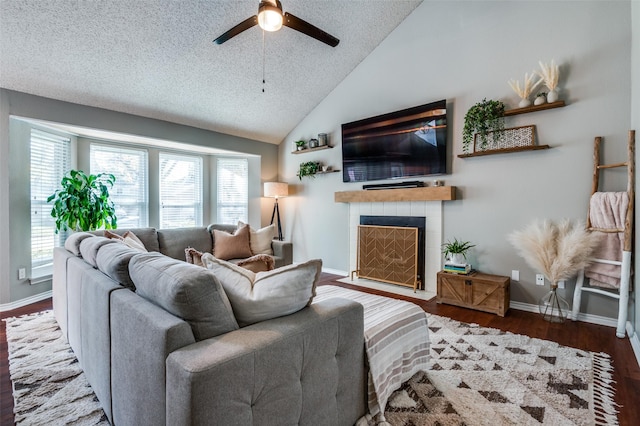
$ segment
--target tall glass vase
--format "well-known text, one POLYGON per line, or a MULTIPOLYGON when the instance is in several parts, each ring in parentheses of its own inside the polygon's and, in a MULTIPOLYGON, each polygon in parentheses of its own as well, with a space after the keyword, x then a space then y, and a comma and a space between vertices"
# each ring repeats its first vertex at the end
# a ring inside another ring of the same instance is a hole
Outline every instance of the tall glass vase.
POLYGON ((561 323, 565 321, 569 312, 569 305, 567 301, 559 295, 557 293, 557 282, 551 285, 551 291, 541 298, 539 302, 539 311, 543 316, 544 319, 550 322, 554 322, 561 323))

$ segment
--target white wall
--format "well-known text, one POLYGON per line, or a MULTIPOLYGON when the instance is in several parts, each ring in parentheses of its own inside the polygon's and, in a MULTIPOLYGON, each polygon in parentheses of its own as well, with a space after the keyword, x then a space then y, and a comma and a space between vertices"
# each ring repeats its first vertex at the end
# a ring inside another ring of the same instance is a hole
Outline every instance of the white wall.
MULTIPOLYGON (((473 262, 481 271, 507 275, 514 269, 520 270, 520 281, 512 284, 512 300, 534 304, 549 289, 534 286, 535 274, 504 239, 507 234, 523 227, 535 218, 585 218, 591 183, 593 137, 605 136, 605 162, 623 161, 630 120, 630 64, 631 34, 630 2, 605 1, 579 2, 425 1, 315 109, 297 126, 280 146, 280 178, 293 184, 293 196, 282 200, 285 238, 293 240, 295 260, 322 258, 325 268, 344 271, 348 270, 348 205, 333 202, 334 191, 360 189, 362 185, 342 183, 340 172, 300 182, 295 175, 300 161, 319 160, 341 169, 340 124, 445 98, 448 102, 452 155, 451 174, 443 177, 446 184, 459 187, 460 200, 444 203, 444 239, 456 237, 471 240, 476 245, 473 262), (509 118, 506 126, 536 124, 539 143, 552 145, 550 150, 460 159, 463 118, 468 108, 485 97, 503 100, 508 106, 515 107, 519 101, 506 82, 511 78, 522 79, 525 73, 538 68, 538 60, 549 62, 552 58, 561 65, 560 97, 568 102, 568 107, 509 118), (313 137, 321 132, 329 133, 334 149, 291 156, 292 140, 313 137)), ((615 302, 586 296, 583 303, 589 313, 614 317, 615 302)), ((613 171, 604 184, 613 187, 624 182, 624 177, 613 171)), ((565 296, 571 300, 573 284, 569 283, 565 296)))

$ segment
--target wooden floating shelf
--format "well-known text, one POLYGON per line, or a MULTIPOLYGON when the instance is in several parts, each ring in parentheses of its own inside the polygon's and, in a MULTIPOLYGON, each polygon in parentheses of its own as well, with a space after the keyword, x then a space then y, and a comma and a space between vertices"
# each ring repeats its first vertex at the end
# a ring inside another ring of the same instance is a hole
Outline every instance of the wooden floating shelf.
POLYGON ((551 147, 548 145, 536 145, 534 146, 530 146, 509 148, 490 150, 480 151, 472 153, 458 155, 459 158, 465 158, 497 154, 518 152, 539 150, 548 149, 551 147))
POLYGON ((547 103, 540 105, 535 105, 527 107, 507 110, 505 110, 504 115, 505 117, 538 111, 550 109, 558 108, 566 106, 565 101, 562 100, 551 103, 547 103))
POLYGON ((335 193, 335 202, 351 203, 358 202, 376 202, 399 201, 448 201, 456 199, 456 187, 452 186, 443 186, 439 187, 398 188, 372 190, 344 191, 335 193))
POLYGON ((316 174, 327 174, 331 173, 340 172, 340 170, 332 169, 333 170, 321 171, 316 172, 316 174))
POLYGON ((327 145, 323 145, 325 146, 321 146, 313 148, 307 148, 300 150, 293 151, 290 153, 295 154, 301 154, 309 152, 316 151, 333 148, 333 146, 327 145))

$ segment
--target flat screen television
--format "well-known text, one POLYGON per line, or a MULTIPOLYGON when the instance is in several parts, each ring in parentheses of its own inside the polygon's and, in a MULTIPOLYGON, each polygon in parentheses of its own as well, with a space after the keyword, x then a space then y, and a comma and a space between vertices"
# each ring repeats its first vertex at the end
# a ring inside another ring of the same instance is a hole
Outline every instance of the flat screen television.
POLYGON ((447 140, 446 117, 446 99, 428 104, 348 123, 342 125, 342 144, 343 182, 357 182, 443 174, 447 173, 447 140))

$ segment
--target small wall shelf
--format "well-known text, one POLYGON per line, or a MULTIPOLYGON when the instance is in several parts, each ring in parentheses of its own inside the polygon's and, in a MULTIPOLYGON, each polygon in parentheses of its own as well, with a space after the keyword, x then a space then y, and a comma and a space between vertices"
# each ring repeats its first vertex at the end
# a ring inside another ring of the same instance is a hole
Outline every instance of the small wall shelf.
MULTIPOLYGON (((459 154, 457 158, 466 158, 489 155, 518 152, 541 150, 550 148, 550 145, 532 145, 530 146, 522 146, 510 148, 492 149, 491 150, 477 151, 470 153, 459 154)), ((540 105, 534 105, 527 107, 507 110, 503 113, 505 117, 551 109, 558 108, 566 106, 565 101, 561 100, 551 103, 547 103, 540 105)), ((475 137, 474 139, 474 145, 475 143, 475 137)))
POLYGON ((564 101, 560 100, 552 103, 547 103, 540 105, 534 105, 527 107, 508 110, 505 110, 504 115, 505 117, 533 112, 550 109, 558 108, 566 106, 564 101))
POLYGON ((399 188, 391 189, 348 191, 336 192, 334 195, 335 202, 351 203, 360 202, 374 202, 397 201, 448 201, 456 199, 455 186, 442 186, 440 187, 399 188))
POLYGON ((316 174, 327 174, 331 173, 340 172, 340 170, 335 169, 331 169, 333 170, 321 171, 316 172, 316 174))
POLYGON ((298 150, 290 152, 293 154, 300 154, 327 149, 333 148, 333 146, 328 145, 325 145, 321 146, 313 148, 306 148, 302 150, 298 150))

